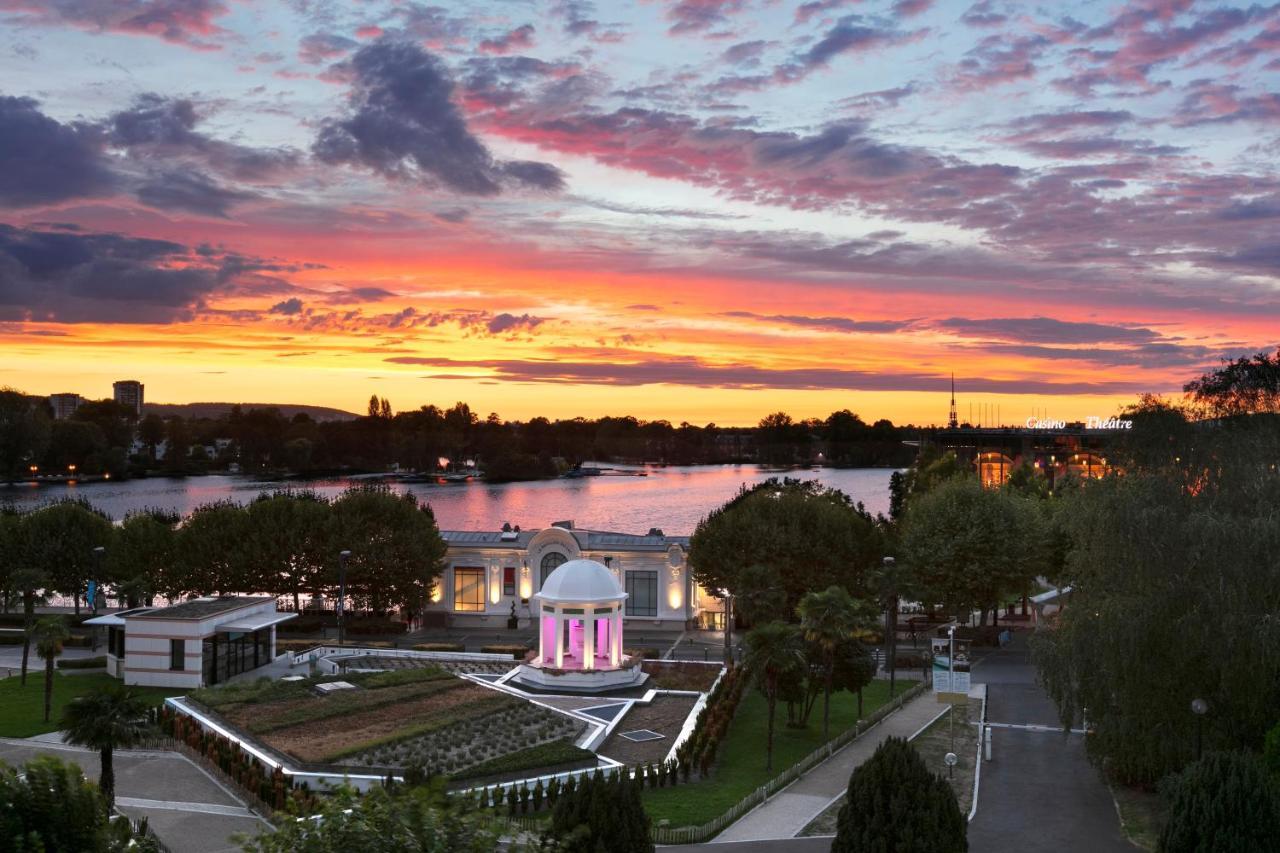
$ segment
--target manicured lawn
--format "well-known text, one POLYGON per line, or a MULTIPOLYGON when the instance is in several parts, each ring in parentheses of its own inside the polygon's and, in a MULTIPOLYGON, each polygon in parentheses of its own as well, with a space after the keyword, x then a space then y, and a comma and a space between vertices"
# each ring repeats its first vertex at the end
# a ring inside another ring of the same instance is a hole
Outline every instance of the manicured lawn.
MULTIPOLYGON (((758 691, 748 687, 718 754, 717 763, 709 780, 644 791, 643 798, 646 810, 654 822, 667 819, 673 827, 703 824, 725 812, 753 790, 818 748, 822 743, 822 698, 817 699, 807 729, 786 728, 786 707, 780 703, 776 709, 773 770, 765 772, 767 720, 767 705, 758 691)), ((857 697, 850 692, 832 695, 830 732, 833 737, 855 724, 857 716, 857 697)), ((876 680, 863 691, 863 717, 869 716, 888 699, 888 680, 876 680)), ((898 693, 909 689, 912 684, 898 686, 898 693)))
POLYGON ((1163 805, 1158 794, 1113 784, 1111 790, 1118 809, 1124 833, 1130 842, 1143 850, 1154 851, 1162 828, 1167 818, 1163 805))
MULTIPOLYGON (((73 675, 54 674, 51 716, 49 723, 43 722, 44 670, 29 670, 26 687, 21 686, 19 675, 0 680, 0 737, 28 737, 57 730, 57 723, 63 707, 73 699, 101 687, 120 682, 104 673, 73 675)), ((134 692, 158 704, 164 697, 185 695, 189 690, 184 689, 133 687, 134 692)))

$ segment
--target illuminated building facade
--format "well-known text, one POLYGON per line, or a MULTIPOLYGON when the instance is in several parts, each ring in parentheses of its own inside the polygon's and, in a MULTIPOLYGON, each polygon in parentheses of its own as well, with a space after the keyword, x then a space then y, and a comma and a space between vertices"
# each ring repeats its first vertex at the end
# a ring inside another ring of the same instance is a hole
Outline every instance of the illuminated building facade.
POLYGON ((656 529, 642 535, 577 529, 571 522, 559 522, 541 530, 441 531, 448 546, 445 569, 437 584, 427 611, 447 614, 448 624, 501 627, 514 611, 522 627, 536 614, 536 597, 557 567, 574 560, 590 559, 606 566, 626 595, 622 610, 623 622, 682 628, 696 622, 712 608, 719 610, 722 602, 707 595, 692 580, 687 561, 689 536, 670 536, 656 529))
POLYGON ((1107 427, 1091 428, 1084 423, 1053 423, 1044 427, 1026 428, 979 428, 963 427, 941 430, 926 438, 924 442, 955 454, 961 461, 969 463, 985 487, 994 488, 1004 483, 1015 470, 1026 464, 1047 480, 1050 488, 1064 478, 1090 479, 1102 477, 1111 471, 1108 449, 1119 434, 1125 429, 1124 422, 1106 421, 1107 427))

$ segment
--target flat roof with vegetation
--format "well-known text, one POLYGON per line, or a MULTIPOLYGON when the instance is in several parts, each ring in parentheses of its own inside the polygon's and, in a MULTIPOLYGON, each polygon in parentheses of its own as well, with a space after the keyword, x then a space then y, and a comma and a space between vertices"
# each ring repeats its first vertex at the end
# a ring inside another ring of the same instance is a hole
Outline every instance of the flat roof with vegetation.
POLYGON ((243 608, 252 605, 275 601, 274 597, 264 596, 225 596, 227 597, 197 599, 135 615, 130 615, 130 619, 202 619, 243 608))

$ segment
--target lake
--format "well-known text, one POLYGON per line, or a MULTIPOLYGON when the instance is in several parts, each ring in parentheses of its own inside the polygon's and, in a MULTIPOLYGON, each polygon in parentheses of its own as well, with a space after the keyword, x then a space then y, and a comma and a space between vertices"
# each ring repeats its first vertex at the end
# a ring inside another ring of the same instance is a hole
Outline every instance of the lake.
MULTIPOLYGON (((750 465, 648 467, 648 476, 603 476, 490 485, 477 481, 444 485, 389 483, 396 492, 410 491, 431 505, 442 530, 497 530, 505 521, 526 528, 540 528, 559 520, 572 520, 577 527, 641 534, 656 526, 673 535, 690 534, 703 516, 732 497, 741 485, 783 475, 816 480, 841 490, 875 514, 888 512, 891 469, 804 469, 781 472, 750 465)), ((226 499, 246 504, 261 492, 282 488, 307 489, 333 497, 355 482, 369 482, 367 478, 267 481, 241 476, 211 475, 185 478, 155 478, 80 484, 32 484, 0 487, 0 500, 26 508, 66 497, 84 498, 118 521, 130 512, 153 507, 186 514, 202 504, 226 499)))

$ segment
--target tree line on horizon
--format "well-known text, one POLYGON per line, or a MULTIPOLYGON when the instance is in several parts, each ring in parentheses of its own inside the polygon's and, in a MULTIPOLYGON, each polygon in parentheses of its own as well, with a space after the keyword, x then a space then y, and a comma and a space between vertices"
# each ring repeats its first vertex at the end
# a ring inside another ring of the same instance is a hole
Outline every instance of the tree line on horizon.
POLYGON ((870 424, 846 408, 821 419, 795 420, 784 412, 770 413, 753 428, 641 420, 631 416, 507 421, 494 413, 482 418, 462 401, 448 408, 430 405, 394 413, 389 400, 373 396, 364 415, 347 420, 318 421, 303 411, 287 417, 274 407, 244 409, 234 405, 225 416, 188 418, 147 413, 142 416, 110 400, 87 401, 68 419, 56 420, 46 398, 0 388, 0 479, 16 480, 34 473, 65 474, 72 469, 83 475, 194 474, 237 466, 245 472, 311 474, 398 469, 427 473, 476 461, 491 482, 551 477, 584 462, 687 464, 757 462, 779 466, 816 462, 853 467, 909 464, 913 453, 901 441, 917 433, 914 426, 897 426, 885 418, 870 424))

